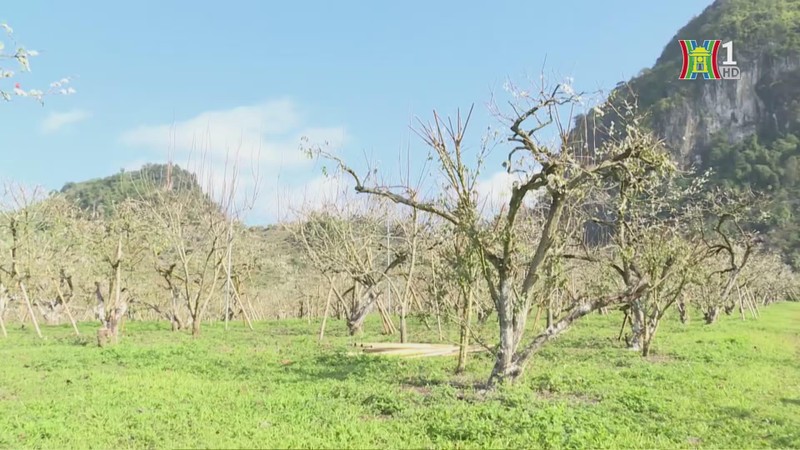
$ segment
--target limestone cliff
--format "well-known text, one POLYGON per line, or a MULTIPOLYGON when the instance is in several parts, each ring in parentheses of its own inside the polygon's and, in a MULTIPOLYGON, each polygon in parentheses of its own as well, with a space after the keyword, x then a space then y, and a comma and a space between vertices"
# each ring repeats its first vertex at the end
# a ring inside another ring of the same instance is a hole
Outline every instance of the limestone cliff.
POLYGON ((741 58, 737 62, 741 70, 741 80, 691 80, 682 82, 697 84, 689 90, 690 94, 673 97, 654 105, 652 126, 658 135, 663 138, 671 149, 685 161, 700 159, 711 143, 712 137, 720 132, 731 143, 737 143, 752 135, 774 135, 797 131, 800 120, 800 56, 796 55, 781 56, 764 56, 751 60, 741 58))
MULTIPOLYGON (((680 30, 669 42, 653 67, 644 70, 628 83, 638 97, 641 111, 649 113, 652 129, 664 139, 679 158, 688 163, 701 158, 716 133, 723 133, 731 143, 740 142, 751 135, 772 136, 800 130, 800 0, 717 0, 680 30), (733 41, 734 45, 733 56, 741 72, 741 80, 680 80, 679 76, 683 57, 678 43, 680 39, 733 41)), ((609 121, 614 117, 607 117, 602 121, 609 121)))
POLYGON ((594 136, 593 141, 580 147, 590 150, 604 139, 601 131, 619 120, 608 106, 636 99, 641 113, 645 114, 646 122, 683 164, 713 170, 711 183, 734 189, 751 189, 769 194, 769 200, 760 206, 771 218, 770 223, 758 227, 766 236, 768 244, 783 252, 789 262, 800 270, 800 133, 800 0, 717 0, 678 32, 668 43, 655 64, 613 91, 601 115, 592 112, 576 120, 576 136, 594 136), (733 42, 733 55, 741 74, 739 80, 679 80, 683 58, 679 42, 684 39, 701 41, 718 39, 724 42, 733 42), (586 134, 583 124, 593 127, 597 122, 605 126, 586 134))

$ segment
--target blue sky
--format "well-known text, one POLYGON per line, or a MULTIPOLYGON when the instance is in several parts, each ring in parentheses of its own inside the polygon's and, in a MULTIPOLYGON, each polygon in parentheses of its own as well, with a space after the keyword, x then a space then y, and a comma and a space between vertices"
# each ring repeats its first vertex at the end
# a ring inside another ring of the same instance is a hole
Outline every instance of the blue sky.
MULTIPOLYGON (((258 172, 262 180, 258 205, 251 221, 272 221, 280 213, 275 199, 278 191, 289 201, 296 201, 299 193, 324 189, 319 167, 298 157, 298 140, 303 135, 327 141, 349 160, 361 162, 365 153, 386 167, 396 160, 398 149, 409 146, 413 159, 427 152, 409 133, 409 125, 414 115, 427 119, 434 108, 446 114, 477 104, 471 137, 475 143, 488 125, 496 123, 484 107, 492 92, 499 92, 508 78, 524 86, 526 77, 538 74, 545 60, 547 73, 555 79, 571 77, 578 90, 608 89, 651 65, 678 29, 710 4, 711 0, 678 0, 651 2, 628 0, 497 1, 493 2, 418 1, 376 2, 345 0, 336 2, 206 1, 98 1, 60 2, 29 0, 10 3, 0 13, 0 20, 14 27, 16 41, 41 53, 32 61, 33 71, 13 78, 25 88, 42 88, 63 77, 72 77, 76 95, 48 97, 44 107, 21 98, 0 106, 4 142, 0 150, 0 177, 58 190, 65 182, 104 176, 149 161, 165 161, 172 137, 176 162, 183 163, 193 142, 202 142, 219 166, 224 151, 241 139, 243 156, 261 146, 258 172)), ((492 161, 485 176, 489 185, 500 171, 499 161, 492 161)))

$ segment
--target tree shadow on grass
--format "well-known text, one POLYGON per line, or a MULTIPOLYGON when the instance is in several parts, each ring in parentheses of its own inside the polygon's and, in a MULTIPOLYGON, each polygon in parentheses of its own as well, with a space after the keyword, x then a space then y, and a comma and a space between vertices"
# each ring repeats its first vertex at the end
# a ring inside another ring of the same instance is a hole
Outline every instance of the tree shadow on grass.
POLYGON ((787 398, 783 398, 782 397, 781 402, 788 405, 799 406, 800 408, 800 399, 793 399, 787 398))
POLYGON ((720 409, 721 417, 726 418, 733 418, 745 420, 746 419, 753 419, 753 412, 749 409, 737 407, 725 407, 720 409))
POLYGON ((440 386, 449 386, 461 390, 474 390, 476 391, 487 390, 489 387, 485 380, 483 381, 468 379, 456 376, 456 379, 431 379, 431 378, 415 376, 401 380, 402 385, 412 388, 428 388, 440 386))
POLYGON ((583 350, 607 350, 611 348, 620 349, 625 348, 624 341, 620 341, 615 337, 604 336, 596 337, 576 337, 569 340, 562 341, 559 345, 561 348, 583 350))
MULTIPOLYGON (((306 381, 362 379, 381 377, 381 374, 390 374, 399 370, 399 361, 386 358, 381 358, 359 355, 348 355, 344 353, 335 353, 318 356, 304 363, 287 365, 285 369, 295 377, 297 381, 306 381)), ((383 378, 391 375, 384 375, 383 378)))
POLYGON ((426 398, 438 398, 429 396, 434 395, 434 389, 445 387, 445 391, 439 391, 439 395, 452 396, 452 398, 468 403, 476 404, 491 400, 496 398, 497 391, 488 386, 485 380, 481 381, 467 378, 462 375, 456 375, 452 378, 444 379, 432 379, 425 377, 410 377, 400 380, 400 387, 404 390, 413 392, 426 398))

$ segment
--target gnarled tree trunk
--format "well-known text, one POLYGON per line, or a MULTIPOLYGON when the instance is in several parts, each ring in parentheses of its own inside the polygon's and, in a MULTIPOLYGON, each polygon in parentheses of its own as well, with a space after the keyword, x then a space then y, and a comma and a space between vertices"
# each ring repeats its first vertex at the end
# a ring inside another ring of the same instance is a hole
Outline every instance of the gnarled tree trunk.
POLYGON ((101 291, 100 283, 96 283, 96 295, 98 302, 97 313, 101 326, 97 333, 97 338, 98 346, 102 347, 109 344, 114 344, 118 342, 120 326, 123 318, 127 311, 127 303, 123 302, 119 302, 117 307, 106 310, 106 303, 101 291))
POLYGON ((380 296, 380 292, 375 292, 374 287, 369 287, 364 294, 359 296, 361 300, 351 312, 348 318, 347 323, 349 334, 352 336, 360 333, 363 329, 363 324, 367 316, 380 296))
POLYGON ((690 320, 688 309, 684 296, 682 296, 680 301, 678 302, 677 307, 679 313, 679 317, 682 324, 688 324, 690 320))

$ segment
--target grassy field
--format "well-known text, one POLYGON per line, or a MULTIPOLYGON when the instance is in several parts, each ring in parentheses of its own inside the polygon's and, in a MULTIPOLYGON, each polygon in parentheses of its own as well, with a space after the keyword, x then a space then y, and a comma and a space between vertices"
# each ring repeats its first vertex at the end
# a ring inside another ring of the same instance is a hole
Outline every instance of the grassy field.
MULTIPOLYGON (((165 323, 128 323, 124 340, 116 347, 97 349, 92 338, 71 338, 68 327, 46 328, 47 339, 39 341, 31 330, 13 326, 8 339, 0 340, 0 448, 343 447, 523 447, 662 448, 711 447, 721 448, 800 447, 800 304, 782 303, 765 309, 759 321, 726 317, 717 326, 666 324, 657 339, 654 356, 646 360, 622 348, 615 338, 619 316, 592 316, 537 356, 523 381, 487 394, 474 386, 485 379, 492 364, 487 354, 473 357, 467 376, 452 376, 455 358, 401 359, 346 355, 353 340, 345 336, 344 324, 333 322, 326 345, 315 344, 316 323, 289 321, 259 323, 253 333, 237 324, 227 332, 219 325, 205 327, 201 339, 169 332, 165 323)), ((420 325, 414 328, 415 341, 433 340, 433 334, 420 325)), ((377 334, 360 337, 359 341, 388 340, 377 334)), ((86 335, 92 334, 95 324, 83 324, 86 335)), ((366 324, 369 330, 379 330, 375 322, 366 324)))

